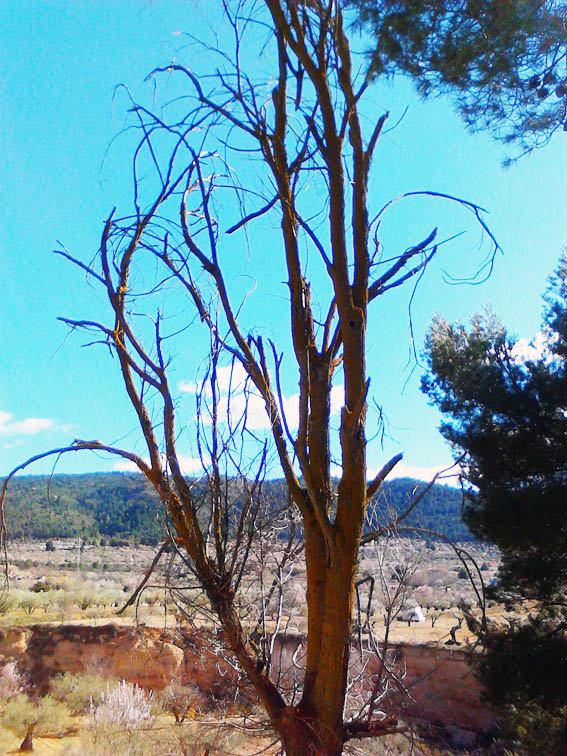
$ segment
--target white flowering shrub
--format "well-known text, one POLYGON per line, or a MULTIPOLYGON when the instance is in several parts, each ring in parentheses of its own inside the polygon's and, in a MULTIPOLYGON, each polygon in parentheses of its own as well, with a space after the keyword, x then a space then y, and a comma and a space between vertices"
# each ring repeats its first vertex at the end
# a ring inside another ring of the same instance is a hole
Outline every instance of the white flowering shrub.
POLYGON ((19 671, 16 662, 8 662, 0 668, 0 701, 6 701, 11 699, 24 692, 27 686, 25 678, 19 671))
POLYGON ((107 690, 102 694, 100 703, 91 710, 91 728, 95 730, 100 729, 101 726, 115 728, 130 732, 151 726, 154 720, 152 694, 148 694, 136 685, 122 680, 116 686, 107 685, 107 690))
POLYGON ((90 743, 89 738, 85 738, 84 754, 94 752, 98 756, 118 756, 124 753, 130 756, 146 756, 151 738, 150 731, 155 719, 157 709, 152 694, 148 694, 138 686, 123 680, 117 684, 109 683, 98 704, 91 707, 89 727, 90 743))

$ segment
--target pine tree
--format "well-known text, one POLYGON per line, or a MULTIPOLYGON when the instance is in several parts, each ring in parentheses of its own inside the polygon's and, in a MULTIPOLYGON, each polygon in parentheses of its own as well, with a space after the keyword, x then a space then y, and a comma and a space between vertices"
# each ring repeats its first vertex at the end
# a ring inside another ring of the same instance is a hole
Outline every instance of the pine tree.
POLYGON ((555 131, 567 128, 567 72, 565 64, 567 52, 567 5, 552 0, 369 0, 349 0, 348 4, 356 10, 359 25, 370 35, 369 54, 371 75, 391 75, 400 71, 414 79, 422 96, 446 91, 456 98, 459 109, 467 125, 474 130, 488 128, 501 138, 517 143, 526 151, 546 143, 555 131))
POLYGON ((536 602, 525 621, 506 629, 489 629, 484 639, 486 653, 481 666, 482 678, 493 700, 512 707, 514 727, 528 739, 543 726, 556 730, 558 743, 565 734, 567 659, 567 400, 567 253, 563 254, 545 297, 543 350, 531 358, 523 358, 515 341, 491 312, 474 317, 470 329, 435 319, 426 339, 426 351, 430 372, 422 379, 422 388, 446 416, 440 430, 458 453, 465 452, 464 475, 469 485, 465 517, 470 529, 479 537, 495 543, 502 551, 502 562, 495 594, 508 599, 529 599, 536 602))

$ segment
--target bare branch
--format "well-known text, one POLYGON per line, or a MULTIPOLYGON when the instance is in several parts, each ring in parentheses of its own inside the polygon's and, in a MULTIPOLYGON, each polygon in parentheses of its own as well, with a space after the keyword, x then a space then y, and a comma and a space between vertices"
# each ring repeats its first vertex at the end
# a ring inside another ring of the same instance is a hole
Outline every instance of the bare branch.
POLYGON ((370 532, 364 535, 361 540, 361 545, 371 542, 393 530, 399 530, 400 525, 421 502, 437 481, 439 477, 443 475, 456 466, 464 459, 465 455, 463 454, 451 465, 436 473, 427 485, 420 490, 411 500, 409 504, 404 511, 396 515, 390 523, 376 530, 370 532))
POLYGON ((62 257, 66 259, 82 269, 89 275, 97 280, 104 285, 106 285, 105 280, 88 265, 84 263, 67 252, 63 249, 55 249, 52 253, 62 257))
POLYGON ((367 485, 367 499, 370 500, 380 489, 384 481, 397 464, 402 460, 404 454, 400 453, 390 459, 381 469, 372 481, 367 485))
POLYGON ((135 590, 125 603, 116 613, 118 615, 122 614, 128 607, 136 603, 138 597, 144 589, 160 560, 163 555, 171 544, 170 538, 161 545, 152 562, 145 574, 142 580, 138 585, 135 590))

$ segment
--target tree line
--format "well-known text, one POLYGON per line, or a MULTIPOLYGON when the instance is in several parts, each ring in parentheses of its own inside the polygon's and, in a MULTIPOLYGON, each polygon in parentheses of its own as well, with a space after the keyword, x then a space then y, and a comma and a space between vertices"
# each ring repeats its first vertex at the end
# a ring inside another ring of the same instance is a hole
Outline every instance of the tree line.
MULTIPOLYGON (((134 473, 93 473, 78 475, 30 476, 15 478, 6 498, 6 517, 10 539, 44 539, 81 537, 92 540, 115 537, 154 546, 164 539, 164 520, 159 498, 141 475, 134 473)), ((436 531, 454 541, 471 541, 473 537, 461 518, 462 496, 460 490, 436 483, 429 489, 419 507, 405 521, 407 525, 436 531)), ((396 479, 386 483, 375 499, 372 508, 372 523, 376 518, 386 523, 394 512, 403 512, 416 489, 420 490, 426 486, 426 482, 409 479, 396 479)), ((284 480, 264 482, 264 492, 274 510, 280 510, 286 506, 287 492, 284 480)), ((236 495, 232 503, 236 509, 240 505, 236 495)), ((368 516, 365 531, 372 526, 368 516)), ((420 537, 418 533, 412 533, 413 537, 420 537)), ((427 535, 434 540, 436 535, 427 535)))

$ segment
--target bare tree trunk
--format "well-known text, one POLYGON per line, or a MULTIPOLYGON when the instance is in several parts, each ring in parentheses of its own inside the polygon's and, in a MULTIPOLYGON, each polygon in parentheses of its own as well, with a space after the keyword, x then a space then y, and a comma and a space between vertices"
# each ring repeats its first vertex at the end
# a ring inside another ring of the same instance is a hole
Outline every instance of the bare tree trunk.
POLYGON ((284 712, 277 726, 277 730, 283 744, 286 756, 340 756, 343 751, 343 738, 337 733, 329 729, 318 719, 311 718, 302 714, 297 708, 288 707, 284 712))
POLYGON ((33 732, 35 728, 35 723, 31 723, 33 724, 29 725, 25 737, 20 746, 19 751, 22 752, 31 752, 34 750, 33 743, 33 732))

